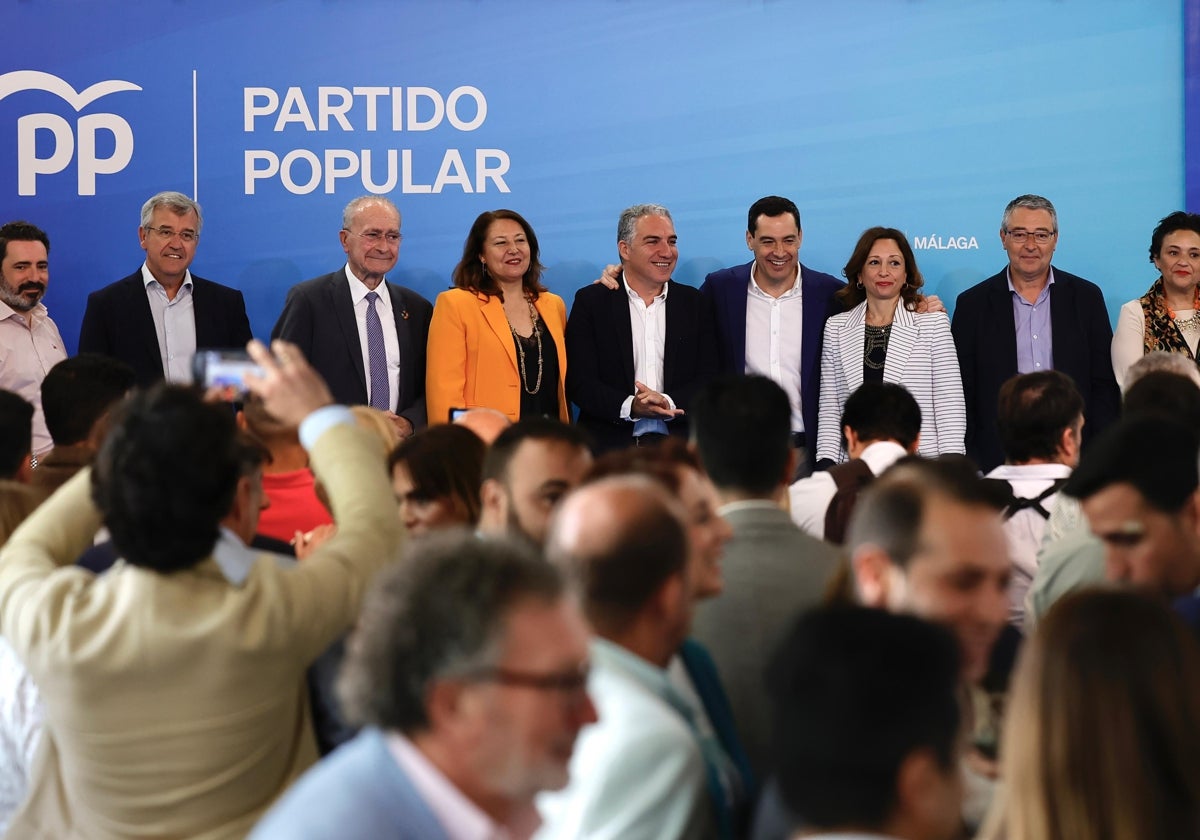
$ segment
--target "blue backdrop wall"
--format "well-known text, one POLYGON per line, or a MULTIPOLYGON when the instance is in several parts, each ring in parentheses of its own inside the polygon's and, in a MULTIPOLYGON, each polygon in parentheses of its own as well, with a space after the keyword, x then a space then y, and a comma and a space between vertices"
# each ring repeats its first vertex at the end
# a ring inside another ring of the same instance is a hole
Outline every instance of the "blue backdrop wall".
POLYGON ((1005 263, 997 232, 1003 205, 1020 192, 1044 193, 1059 207, 1061 234, 1056 263, 1103 285, 1111 311, 1144 291, 1154 276, 1146 251, 1155 221, 1185 203, 1185 81, 1195 148, 1199 0, 979 0, 854 0, 836 4, 739 0, 439 0, 292 0, 288 2, 164 0, 23 0, 6 8, 6 43, 0 77, 0 216, 28 219, 48 229, 53 244, 48 305, 73 351, 87 293, 134 270, 143 257, 136 238, 139 205, 153 192, 170 188, 196 195, 206 211, 194 272, 244 290, 256 335, 267 335, 290 285, 343 264, 337 233, 343 204, 366 191, 384 191, 402 208, 405 239, 394 278, 432 297, 446 287, 471 220, 482 210, 505 206, 523 212, 540 234, 549 287, 568 298, 614 257, 615 221, 621 208, 642 200, 665 203, 675 214, 681 254, 676 278, 697 285, 712 268, 750 259, 744 243, 745 209, 759 196, 776 192, 796 199, 804 216, 803 262, 838 274, 860 230, 879 223, 907 231, 930 290, 948 301, 1005 263))

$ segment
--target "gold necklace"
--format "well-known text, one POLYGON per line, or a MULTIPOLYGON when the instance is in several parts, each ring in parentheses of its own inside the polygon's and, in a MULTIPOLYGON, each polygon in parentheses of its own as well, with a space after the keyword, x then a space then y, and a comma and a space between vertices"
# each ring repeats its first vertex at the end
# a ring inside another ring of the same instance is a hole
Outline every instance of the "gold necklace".
POLYGON ((543 351, 541 335, 536 311, 531 300, 526 295, 525 299, 528 307, 533 329, 532 336, 536 339, 537 353, 537 379, 533 388, 529 389, 527 385, 525 354, 521 337, 509 321, 510 330, 514 338, 518 355, 519 370, 522 388, 526 394, 534 395, 540 392, 543 375, 543 351))

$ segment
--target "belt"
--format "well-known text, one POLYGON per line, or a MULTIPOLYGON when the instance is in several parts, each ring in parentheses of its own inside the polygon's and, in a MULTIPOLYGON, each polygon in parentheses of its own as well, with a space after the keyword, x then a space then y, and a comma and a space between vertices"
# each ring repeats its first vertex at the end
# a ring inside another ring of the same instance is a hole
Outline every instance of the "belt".
POLYGON ((634 437, 634 445, 639 447, 656 445, 661 442, 667 439, 668 435, 660 433, 651 432, 647 432, 634 437))
POLYGON ((806 432, 791 432, 791 444, 793 448, 805 448, 807 445, 806 432))

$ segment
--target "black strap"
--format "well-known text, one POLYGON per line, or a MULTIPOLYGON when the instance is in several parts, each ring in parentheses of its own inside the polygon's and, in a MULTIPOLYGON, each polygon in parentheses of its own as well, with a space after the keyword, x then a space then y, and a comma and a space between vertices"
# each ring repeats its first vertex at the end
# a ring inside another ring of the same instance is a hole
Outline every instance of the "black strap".
POLYGON ((1018 497, 1013 495, 1012 500, 1005 508, 1004 517, 1006 521, 1010 519, 1017 513, 1023 510, 1034 510, 1044 519, 1049 520, 1050 514, 1041 502, 1058 492, 1067 482, 1069 478, 1062 478, 1055 481, 1040 494, 1032 498, 1018 497))

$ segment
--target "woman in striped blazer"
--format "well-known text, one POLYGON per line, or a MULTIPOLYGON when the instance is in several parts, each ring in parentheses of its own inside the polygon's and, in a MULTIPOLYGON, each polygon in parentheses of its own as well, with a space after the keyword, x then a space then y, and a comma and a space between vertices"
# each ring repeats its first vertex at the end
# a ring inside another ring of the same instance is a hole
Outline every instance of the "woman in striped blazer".
POLYGON ((966 424, 965 403, 955 347, 946 312, 917 312, 923 280, 905 235, 894 228, 872 227, 862 234, 843 272, 849 284, 837 295, 849 311, 831 317, 826 323, 822 353, 820 401, 816 456, 818 463, 842 462, 848 458, 842 438, 841 415, 846 398, 865 381, 893 382, 907 388, 921 408, 922 420, 918 454, 929 457, 950 453, 963 453, 966 424))

